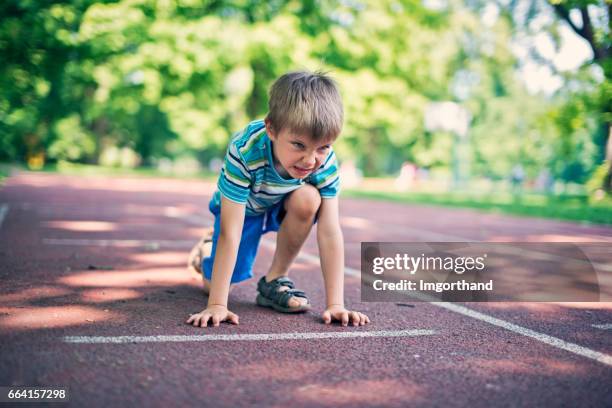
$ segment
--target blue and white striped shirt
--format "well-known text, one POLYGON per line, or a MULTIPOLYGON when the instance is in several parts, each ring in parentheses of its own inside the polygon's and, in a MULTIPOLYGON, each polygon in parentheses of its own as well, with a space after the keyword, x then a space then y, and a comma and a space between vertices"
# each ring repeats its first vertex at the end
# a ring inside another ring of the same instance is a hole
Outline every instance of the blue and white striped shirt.
POLYGON ((250 216, 263 214, 269 208, 281 201, 283 197, 306 183, 312 184, 318 189, 322 198, 333 198, 339 193, 339 180, 337 158, 331 149, 322 166, 304 179, 286 179, 280 176, 275 169, 271 143, 265 129, 264 120, 257 120, 249 124, 245 129, 234 136, 229 144, 224 163, 217 185, 218 190, 213 194, 212 205, 216 207, 220 205, 221 195, 234 202, 246 205, 246 215, 250 216))

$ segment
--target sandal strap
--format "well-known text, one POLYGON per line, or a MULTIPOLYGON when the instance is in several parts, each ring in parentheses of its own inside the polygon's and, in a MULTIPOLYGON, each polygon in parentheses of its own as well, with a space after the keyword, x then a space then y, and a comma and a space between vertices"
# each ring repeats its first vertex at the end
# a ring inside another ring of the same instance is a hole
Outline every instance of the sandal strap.
POLYGON ((288 289, 294 289, 295 285, 293 281, 289 278, 283 276, 266 283, 265 276, 258 281, 257 290, 264 296, 271 299, 276 299, 275 294, 279 293, 278 288, 282 286, 290 287, 288 289))
POLYGON ((295 287, 294 281, 287 277, 279 277, 270 282, 266 282, 263 276, 258 283, 258 290, 261 295, 284 307, 289 307, 289 300, 293 297, 298 297, 306 299, 308 302, 308 298, 304 291, 293 288, 295 287), (284 286, 290 288, 279 292, 278 288, 284 286))
POLYGON ((290 289, 279 293, 283 294, 279 297, 278 303, 279 303, 284 307, 289 307, 289 300, 293 297, 298 297, 306 299, 308 302, 308 299, 306 295, 303 291, 295 289, 290 289))
MULTIPOLYGON (((294 289, 295 285, 295 284, 290 278, 285 276, 280 276, 282 277, 277 278, 270 282, 270 283, 274 283, 275 287, 282 286, 286 286, 290 288, 290 289, 294 289)), ((265 282, 265 277, 264 280, 265 282)))

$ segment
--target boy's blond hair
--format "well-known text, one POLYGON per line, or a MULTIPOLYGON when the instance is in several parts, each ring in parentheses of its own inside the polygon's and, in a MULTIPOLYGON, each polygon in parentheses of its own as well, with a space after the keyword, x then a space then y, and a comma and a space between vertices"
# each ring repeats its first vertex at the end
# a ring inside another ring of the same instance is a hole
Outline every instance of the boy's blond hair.
POLYGON ((275 132, 279 132, 286 128, 298 135, 309 135, 314 141, 327 140, 334 140, 341 132, 343 121, 343 107, 341 97, 336 84, 326 73, 318 72, 298 71, 285 74, 275 81, 270 90, 269 105, 269 112, 266 117, 275 132))

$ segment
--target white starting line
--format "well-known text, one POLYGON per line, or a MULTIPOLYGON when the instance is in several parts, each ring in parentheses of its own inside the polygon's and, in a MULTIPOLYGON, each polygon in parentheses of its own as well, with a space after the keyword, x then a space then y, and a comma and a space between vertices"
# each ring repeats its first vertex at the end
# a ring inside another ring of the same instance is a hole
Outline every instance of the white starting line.
MULTIPOLYGON (((399 337, 398 333, 405 333, 401 336, 430 335, 435 333, 430 330, 407 330, 396 332, 365 332, 301 333, 222 335, 192 336, 147 336, 92 337, 80 336, 65 337, 64 341, 70 343, 141 343, 145 342, 202 341, 269 340, 368 337, 399 337)), ((612 355, 603 353, 545 334, 500 319, 455 303, 428 301, 432 305, 496 326, 554 347, 595 361, 612 367, 612 355)), ((151 241, 129 240, 86 240, 44 239, 42 243, 56 245, 85 245, 155 247, 163 246, 165 247, 180 248, 190 247, 195 243, 183 241, 165 241, 161 240, 151 241)), ((210 222, 203 218, 191 216, 187 217, 176 217, 190 224, 201 226, 211 226, 210 222)), ((302 251, 297 258, 303 261, 319 265, 319 257, 302 251)), ((360 279, 360 271, 349 267, 345 267, 345 274, 360 279)), ((268 239, 262 239, 262 244, 269 248, 274 248, 275 244, 268 239)), ((593 325, 591 326, 606 330, 612 328, 612 324, 593 325)), ((440 234, 436 238, 442 239, 444 235, 440 234)))
POLYGON ((47 245, 85 246, 115 247, 130 248, 140 248, 151 249, 153 250, 162 248, 179 249, 191 249, 197 241, 193 240, 132 240, 128 239, 124 240, 118 239, 71 239, 45 238, 41 241, 47 245))
MULTIPOLYGON (((496 326, 500 327, 520 335, 532 338, 546 344, 593 360, 612 367, 612 355, 603 353, 545 334, 506 321, 468 308, 464 306, 454 303, 434 301, 427 301, 432 305, 496 326)), ((360 278, 360 271, 349 267, 345 267, 346 274, 355 277, 360 278)), ((414 297, 421 297, 425 295, 417 296, 414 294, 406 293, 414 297)))
MULTIPOLYGON (((502 328, 523 336, 529 337, 543 343, 593 360, 612 367, 612 355, 603 353, 545 334, 499 319, 481 312, 476 311, 455 303, 432 301, 427 301, 432 305, 502 328)), ((301 260, 319 265, 320 262, 318 257, 307 253, 300 253, 297 258, 301 260)), ((345 266, 345 274, 360 279, 361 274, 359 270, 345 266)), ((263 245, 273 248, 274 244, 268 240, 262 240, 263 245)), ((612 328, 612 324, 607 325, 598 325, 606 329, 612 328)))
POLYGON ((416 329, 412 330, 406 330, 390 331, 386 330, 380 331, 346 332, 320 332, 302 333, 298 332, 286 333, 254 334, 207 335, 169 335, 147 336, 68 336, 64 337, 64 342, 68 343, 103 344, 110 343, 114 344, 133 343, 188 342, 225 341, 256 341, 289 340, 327 339, 350 338, 368 338, 411 337, 432 335, 437 334, 432 330, 425 330, 416 329))

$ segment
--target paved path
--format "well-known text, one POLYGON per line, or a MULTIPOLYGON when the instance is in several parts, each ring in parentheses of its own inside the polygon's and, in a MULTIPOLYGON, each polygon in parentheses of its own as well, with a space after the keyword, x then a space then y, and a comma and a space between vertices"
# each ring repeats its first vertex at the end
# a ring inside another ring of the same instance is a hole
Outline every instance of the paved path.
MULTIPOLYGON (((315 307, 312 312, 299 316, 278 314, 254 305, 256 279, 237 286, 230 296, 231 309, 240 315, 241 326, 224 325, 215 329, 198 329, 182 323, 189 314, 203 309, 206 299, 200 292, 199 278, 185 270, 186 253, 212 219, 205 208, 215 185, 203 182, 125 178, 84 178, 43 174, 23 173, 9 179, 0 194, 0 386, 32 385, 69 386, 71 406, 281 406, 610 406, 612 402, 612 303, 361 303, 358 275, 360 241, 527 241, 612 242, 612 228, 459 210, 359 200, 343 200, 341 206, 346 245, 346 304, 369 314, 372 324, 359 328, 322 325, 320 319, 324 298, 313 233, 291 273, 299 286, 307 291, 315 307)), ((274 236, 270 233, 264 241, 255 268, 257 277, 264 273, 273 251, 274 236)))

